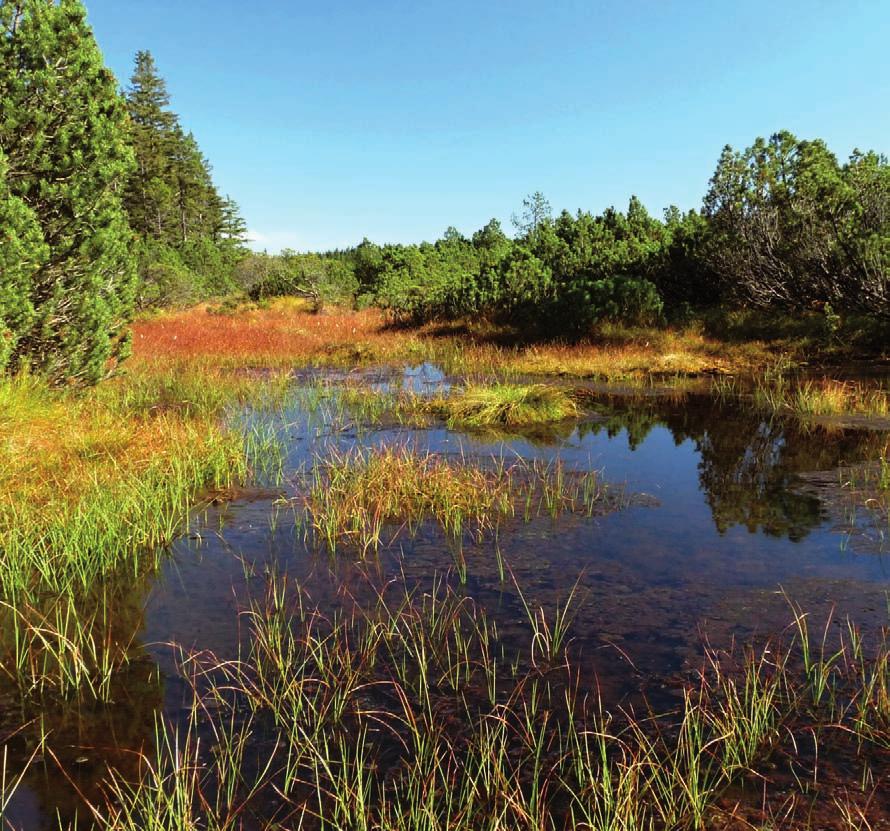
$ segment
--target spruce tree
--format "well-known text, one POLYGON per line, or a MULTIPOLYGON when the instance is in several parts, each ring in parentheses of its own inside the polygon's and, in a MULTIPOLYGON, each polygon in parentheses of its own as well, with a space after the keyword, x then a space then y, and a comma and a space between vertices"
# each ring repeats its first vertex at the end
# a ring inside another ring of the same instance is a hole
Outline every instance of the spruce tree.
POLYGON ((132 226, 140 238, 140 305, 156 305, 193 300, 203 294, 229 290, 234 266, 243 254, 244 228, 233 202, 221 198, 212 180, 210 164, 203 155, 193 134, 182 129, 178 116, 170 109, 170 96, 150 52, 141 51, 136 55, 134 70, 126 96, 131 123, 131 135, 137 163, 127 187, 125 202, 132 226))
POLYGON ((15 215, 20 231, 4 232, 2 257, 8 260, 24 245, 22 265, 4 273, 3 286, 18 285, 15 314, 3 309, 4 327, 13 333, 8 363, 12 368, 27 364, 57 380, 97 381, 127 349, 126 327, 132 313, 134 265, 130 250, 132 236, 121 203, 121 189, 134 163, 127 140, 126 115, 115 80, 104 64, 80 0, 0 0, 0 146, 6 166, 0 200, 7 215, 15 215), (20 296, 25 284, 28 297, 20 296))
POLYGON ((126 97, 131 123, 131 137, 136 159, 136 166, 125 193, 125 202, 131 226, 141 236, 163 239, 172 219, 174 195, 170 179, 171 156, 174 132, 178 126, 178 118, 169 109, 169 97, 164 80, 159 75, 151 52, 141 51, 136 54, 135 67, 126 97))

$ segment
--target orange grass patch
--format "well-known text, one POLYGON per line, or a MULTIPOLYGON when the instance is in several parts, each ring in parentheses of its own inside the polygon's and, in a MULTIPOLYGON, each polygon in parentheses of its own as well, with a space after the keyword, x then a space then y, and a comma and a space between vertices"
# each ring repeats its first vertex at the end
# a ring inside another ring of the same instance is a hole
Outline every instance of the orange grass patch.
POLYGON ((340 352, 345 358, 350 353, 373 352, 375 356, 384 355, 399 348, 407 338, 404 334, 386 329, 384 316, 377 310, 339 311, 329 314, 314 314, 302 310, 296 304, 283 302, 266 309, 243 311, 233 315, 213 314, 204 305, 183 311, 163 313, 150 318, 138 320, 133 327, 134 357, 148 360, 214 358, 225 364, 256 364, 275 367, 283 362, 313 361, 340 352))
POLYGON ((319 363, 346 365, 409 360, 436 360, 451 372, 505 372, 624 379, 649 376, 692 375, 751 371, 774 358, 763 345, 757 342, 731 346, 705 338, 700 332, 679 330, 610 330, 598 341, 575 344, 548 344, 501 346, 485 340, 490 331, 478 334, 472 325, 444 336, 435 325, 408 330, 390 328, 383 313, 373 309, 358 311, 340 309, 316 315, 302 304, 283 298, 266 309, 245 310, 233 315, 214 314, 206 305, 138 320, 134 326, 134 355, 138 361, 211 361, 220 367, 255 366, 271 367, 319 363))
POLYGON ((142 419, 111 412, 97 403, 91 396, 78 399, 62 395, 42 401, 23 418, 0 420, 0 488, 10 503, 26 504, 30 510, 51 504, 62 505, 79 501, 86 489, 107 488, 129 476, 135 476, 179 447, 188 446, 192 448, 204 438, 211 439, 217 435, 218 425, 208 420, 165 418, 142 419))

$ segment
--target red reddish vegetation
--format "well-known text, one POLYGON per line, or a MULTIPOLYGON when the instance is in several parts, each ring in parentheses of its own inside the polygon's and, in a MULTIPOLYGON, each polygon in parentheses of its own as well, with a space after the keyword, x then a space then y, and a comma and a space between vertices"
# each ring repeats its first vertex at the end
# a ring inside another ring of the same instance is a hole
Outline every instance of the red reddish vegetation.
POLYGON ((242 363, 257 363, 273 365, 284 360, 309 359, 347 348, 370 347, 381 353, 393 348, 402 337, 386 329, 383 315, 378 310, 338 311, 334 314, 307 314, 302 308, 289 304, 276 304, 273 308, 239 312, 235 314, 216 314, 203 307, 163 314, 137 321, 133 326, 134 356, 152 360, 160 358, 187 359, 210 357, 242 363))

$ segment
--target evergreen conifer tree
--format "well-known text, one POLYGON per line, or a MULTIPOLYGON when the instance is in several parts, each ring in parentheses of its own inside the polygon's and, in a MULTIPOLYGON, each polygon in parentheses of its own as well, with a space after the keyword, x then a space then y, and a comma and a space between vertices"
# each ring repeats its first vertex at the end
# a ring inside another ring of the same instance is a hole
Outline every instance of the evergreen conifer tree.
POLYGON ((31 294, 32 279, 40 267, 46 262, 47 253, 40 227, 34 214, 22 200, 11 192, 7 179, 7 166, 5 158, 0 150, 0 371, 6 368, 17 349, 19 342, 28 332, 33 323, 35 315, 31 294))
POLYGON ((113 76, 105 67, 80 0, 0 0, 0 149, 5 157, 4 185, 0 186, 1 210, 16 216, 19 229, 0 236, 5 262, 15 257, 17 248, 25 247, 20 265, 3 276, 4 287, 15 284, 19 295, 26 284, 28 296, 15 302, 16 313, 5 311, 2 327, 14 333, 8 362, 13 368, 27 363, 54 378, 93 382, 105 375, 110 361, 121 357, 127 349, 126 328, 132 310, 134 270, 130 249, 132 237, 119 195, 132 166, 132 153, 127 142, 126 114, 113 76))
POLYGON ((140 304, 155 305, 193 300, 201 295, 230 289, 234 266, 243 253, 245 231, 234 202, 221 198, 212 180, 210 164, 203 155, 193 134, 183 130, 177 115, 170 110, 170 96, 150 52, 140 51, 136 56, 134 70, 126 96, 132 126, 131 135, 137 163, 128 183, 125 201, 132 226, 140 238, 140 304))

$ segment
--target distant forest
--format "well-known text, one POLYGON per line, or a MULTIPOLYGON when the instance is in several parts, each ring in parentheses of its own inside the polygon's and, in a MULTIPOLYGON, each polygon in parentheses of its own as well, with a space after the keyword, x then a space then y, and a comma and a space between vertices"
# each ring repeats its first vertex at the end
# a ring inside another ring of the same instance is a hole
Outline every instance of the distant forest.
POLYGON ((235 202, 219 193, 197 141, 171 109, 168 91, 149 51, 137 53, 133 75, 123 90, 105 65, 79 0, 0 0, 0 370, 33 369, 60 381, 95 382, 129 353, 128 324, 136 311, 237 294, 259 301, 284 294, 307 297, 318 307, 331 303, 381 307, 402 324, 480 316, 538 336, 583 337, 604 321, 652 325, 682 320, 709 306, 817 312, 830 328, 842 313, 890 320, 890 165, 883 154, 857 151, 841 163, 822 140, 801 140, 786 131, 756 141, 743 152, 724 147, 700 210, 666 209, 659 219, 632 196, 626 209, 554 214, 541 192, 528 196, 515 218, 512 236, 494 219, 469 237, 449 227, 440 240, 412 245, 379 245, 366 239, 349 250, 315 253, 251 254, 246 247, 246 227, 235 202))
POLYGON ((730 305, 794 312, 817 311, 830 320, 844 311, 890 318, 890 165, 882 154, 856 151, 841 164, 821 140, 800 140, 788 132, 780 132, 739 152, 723 148, 700 211, 668 207, 661 218, 652 216, 635 196, 624 211, 610 208, 599 214, 563 211, 555 217, 541 192, 529 196, 513 220, 515 233, 511 238, 495 219, 468 238, 450 227, 436 243, 379 246, 367 240, 352 249, 316 254, 283 253, 277 257, 251 255, 238 265, 238 280, 255 298, 298 293, 320 302, 335 300, 378 305, 406 323, 479 315, 556 335, 582 335, 602 320, 645 325, 681 319, 709 306, 730 305))

